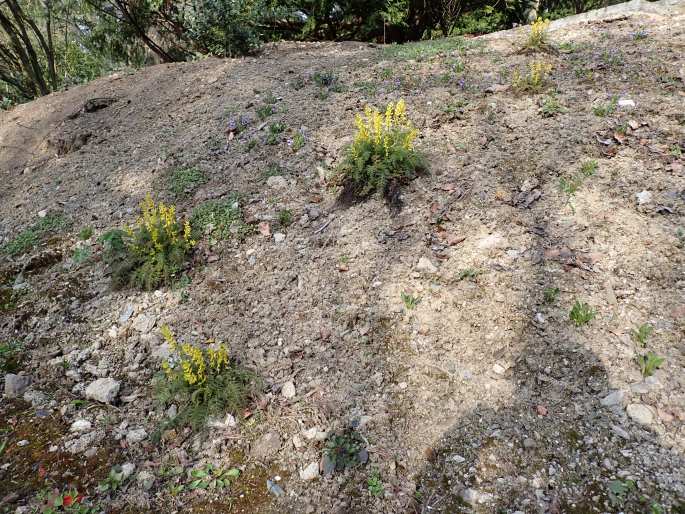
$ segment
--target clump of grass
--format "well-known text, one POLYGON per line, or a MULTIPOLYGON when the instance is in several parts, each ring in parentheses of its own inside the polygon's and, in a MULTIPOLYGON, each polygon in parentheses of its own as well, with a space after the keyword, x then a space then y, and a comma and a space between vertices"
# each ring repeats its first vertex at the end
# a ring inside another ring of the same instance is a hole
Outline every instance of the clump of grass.
POLYGON ((246 406, 251 396, 255 392, 256 378, 254 374, 237 363, 235 359, 231 358, 225 346, 212 340, 208 342, 208 346, 200 347, 187 343, 179 344, 168 326, 163 326, 161 332, 170 349, 172 355, 162 363, 162 373, 156 381, 157 399, 164 405, 175 403, 179 406, 178 415, 169 423, 174 426, 184 426, 189 425, 196 429, 201 427, 208 417, 220 415, 226 412, 237 413, 246 406))
POLYGON ((609 102, 597 105, 592 107, 592 110, 595 115, 599 117, 606 117, 615 112, 618 104, 618 96, 612 96, 609 102))
POLYGON ((16 340, 12 340, 0 343, 0 371, 7 373, 13 373, 18 370, 22 360, 24 347, 22 343, 16 340))
POLYGON ((193 167, 188 168, 183 168, 173 171, 170 177, 170 191, 177 197, 182 197, 188 195, 197 189, 200 185, 204 184, 209 180, 203 171, 193 167))
POLYGON ((560 293, 560 289, 557 287, 549 287, 544 289, 543 293, 544 299, 545 304, 551 304, 555 303, 560 293))
POLYGON ((45 217, 41 218, 31 226, 21 232, 13 239, 0 247, 0 252, 12 256, 18 256, 26 253, 30 251, 41 242, 41 240, 50 234, 65 229, 70 223, 64 215, 56 213, 48 213, 45 217))
POLYGON ((74 249, 72 257, 73 262, 78 266, 82 264, 88 260, 91 256, 91 252, 90 248, 84 247, 78 247, 74 249))
POLYGON ((457 276, 457 280, 460 281, 468 279, 469 280, 475 280, 482 272, 479 270, 472 268, 467 268, 459 272, 457 276))
POLYGON ((338 78, 336 74, 332 71, 328 70, 318 71, 313 74, 312 77, 313 82, 319 87, 325 88, 329 88, 333 86, 338 82, 338 78))
POLYGON ((659 356, 650 350, 646 355, 639 355, 637 358, 637 362, 640 368, 643 377, 648 377, 653 375, 658 368, 665 362, 665 358, 659 356))
POLYGON ((598 162, 595 160, 586 160, 581 165, 581 172, 585 177, 589 177, 594 175, 598 168, 598 162))
POLYGON ((466 40, 464 37, 451 37, 401 44, 396 44, 388 45, 383 48, 384 57, 396 59, 404 61, 409 60, 424 61, 440 54, 450 54, 456 51, 460 52, 464 52, 468 49, 482 44, 482 42, 466 40))
POLYGON ((227 240, 234 237, 242 240, 254 231, 252 226, 245 223, 238 196, 232 196, 225 200, 212 200, 205 202, 198 206, 193 210, 190 223, 194 233, 194 237, 198 238, 203 235, 208 235, 215 239, 222 240, 227 240))
POLYGON ((182 223, 176 216, 175 207, 166 205, 161 202, 156 205, 149 193, 141 205, 141 216, 133 227, 128 227, 123 230, 113 230, 103 234, 101 239, 105 247, 104 257, 112 272, 112 282, 115 287, 129 285, 148 290, 154 289, 161 285, 169 285, 182 267, 195 244, 191 237, 191 227, 189 222, 182 223))
POLYGON ((524 75, 519 72, 519 70, 514 70, 512 78, 512 87, 518 91, 537 92, 541 91, 546 84, 549 75, 552 69, 552 65, 540 60, 536 60, 529 63, 529 68, 528 73, 524 75))
POLYGON ((421 301, 421 297, 416 297, 408 293, 402 292, 400 295, 406 309, 409 310, 414 310, 418 305, 421 301))
POLYGON ((370 107, 365 108, 364 115, 357 114, 356 119, 357 132, 353 143, 347 148, 342 162, 338 168, 332 182, 342 187, 340 200, 348 202, 366 198, 376 192, 381 192, 388 203, 399 204, 399 187, 414 178, 426 168, 425 160, 421 154, 415 150, 414 145, 418 132, 407 118, 404 100, 395 103, 388 104, 384 115, 370 107))
POLYGON ((596 317, 596 311, 588 304, 577 300, 574 304, 569 314, 569 319, 577 326, 581 326, 586 324, 596 317))
POLYGON ((288 209, 284 209, 279 212, 278 217, 279 225, 282 227, 287 227, 293 223, 293 212, 288 209))

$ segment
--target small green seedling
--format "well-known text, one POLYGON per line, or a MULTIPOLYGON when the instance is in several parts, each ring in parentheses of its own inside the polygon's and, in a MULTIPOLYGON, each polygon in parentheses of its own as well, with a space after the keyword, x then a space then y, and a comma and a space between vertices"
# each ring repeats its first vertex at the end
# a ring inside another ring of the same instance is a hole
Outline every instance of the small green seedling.
POLYGON ((415 309, 418 304, 420 303, 421 299, 420 297, 416 297, 410 294, 401 291, 401 298, 407 310, 411 310, 415 309))
POLYGON ((369 475, 367 481, 367 487, 370 494, 375 497, 381 497, 384 492, 384 487, 381 479, 379 470, 372 470, 369 475))
POLYGON ((588 160, 583 162, 581 166, 581 172, 585 177, 589 177, 594 175, 598 168, 598 162, 595 160, 588 160))
POLYGON ((280 211, 278 215, 278 219, 280 226, 285 227, 290 226, 293 222, 293 213, 289 209, 285 209, 280 211))
POLYGON ((275 113, 273 106, 269 104, 265 104, 265 105, 260 106, 256 109, 256 113, 257 115, 260 120, 264 120, 275 113))
POLYGON ((641 355, 637 357, 637 361, 642 373, 643 377, 647 377, 652 376, 655 372, 665 361, 665 359, 656 355, 655 353, 650 351, 645 355, 641 355))
POLYGON ((632 330, 632 335, 635 340, 642 348, 646 347, 648 337, 653 333, 653 327, 649 324, 645 323, 640 326, 637 330, 632 330))
POLYGON ((618 96, 613 96, 608 103, 598 105, 593 107, 592 110, 595 115, 599 117, 605 117, 615 112, 618 104, 618 96))
POLYGON ((595 310, 588 304, 577 300, 574 304, 569 314, 570 321, 573 321, 576 326, 581 326, 586 324, 590 321, 595 318, 596 314, 595 310))
POLYGON ((90 248, 75 248, 72 257, 73 262, 78 266, 80 265, 89 259, 91 255, 91 251, 90 248))
POLYGON ((636 483, 631 480, 622 481, 620 480, 613 480, 608 483, 608 495, 612 506, 617 507, 621 506, 625 501, 627 496, 632 492, 636 490, 636 483))
POLYGON ((466 279, 473 280, 479 276, 482 272, 479 270, 472 268, 467 268, 463 270, 457 275, 457 281, 461 281, 466 279))
POLYGON ((560 180, 560 190, 564 193, 570 197, 574 195, 578 191, 582 184, 582 180, 579 176, 575 176, 568 179, 562 177, 560 180))
POLYGON ((84 227, 79 233, 79 238, 84 241, 88 240, 89 239, 93 236, 94 231, 92 227, 88 226, 89 227, 84 227))
POLYGON ((552 94, 544 98, 541 105, 539 110, 541 115, 545 118, 553 117, 557 114, 566 112, 566 108, 562 106, 556 96, 552 94))
POLYGON ((206 464, 203 468, 188 471, 191 479, 188 485, 189 490, 203 489, 201 490, 212 489, 222 489, 230 484, 230 481, 239 477, 240 471, 236 468, 232 468, 228 470, 224 470, 216 467, 210 464, 206 464))
POLYGON ((557 287, 549 287, 544 289, 543 293, 544 297, 544 302, 547 304, 551 304, 555 303, 560 293, 560 289, 557 287))

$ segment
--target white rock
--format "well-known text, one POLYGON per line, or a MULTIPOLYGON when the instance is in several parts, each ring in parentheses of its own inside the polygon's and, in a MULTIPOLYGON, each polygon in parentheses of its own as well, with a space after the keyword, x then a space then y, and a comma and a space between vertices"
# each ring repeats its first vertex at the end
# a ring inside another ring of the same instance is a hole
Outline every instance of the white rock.
POLYGON ((654 418, 654 414, 651 409, 647 406, 643 404, 629 404, 626 409, 628 416, 638 423, 646 425, 651 424, 654 418))
POLYGON ((92 424, 90 421, 86 420, 77 420, 72 423, 70 427, 70 431, 75 432, 82 432, 90 430, 92 428, 92 424))
POLYGON ((279 244, 285 241, 286 237, 287 236, 283 233, 278 232, 273 235, 275 243, 279 243, 279 244))
POLYGON ((618 106, 621 107, 627 107, 634 108, 636 104, 635 103, 632 99, 622 98, 618 100, 618 106))
POLYGON ((495 373, 501 375, 502 375, 506 372, 506 368, 501 365, 502 364, 496 363, 495 363, 492 368, 495 373))
POLYGON ((291 399, 295 397, 296 395, 296 389, 294 384, 291 380, 282 385, 281 394, 287 399, 291 399))
POLYGON ((497 233, 493 233, 479 240, 476 246, 481 249, 489 249, 500 248, 506 245, 506 240, 501 234, 497 233))
POLYGON ((137 483, 146 491, 150 489, 154 483, 155 477, 151 472, 147 471, 141 471, 137 474, 136 479, 137 483))
POLYGON ((420 272, 431 273, 436 273, 438 270, 436 266, 426 257, 421 257, 418 262, 416 266, 416 270, 420 272))
POLYGON ((309 440, 313 440, 316 436, 318 429, 317 427, 312 427, 312 428, 305 430, 302 431, 303 436, 307 439, 309 440))
POLYGON ((318 462, 313 462, 299 472, 300 478, 305 481, 310 481, 316 479, 319 475, 319 466, 318 462))
POLYGON ((42 210, 38 212, 38 217, 43 218, 45 218, 47 215, 48 211, 46 210, 42 210))
POLYGON ((132 475, 135 469, 135 464, 131 463, 126 463, 121 466, 122 479, 126 479, 132 475))
POLYGON ((644 190, 640 192, 635 194, 638 204, 641 205, 645 204, 650 202, 652 198, 652 193, 646 190, 644 190))
POLYGON ((132 316, 134 312, 134 308, 132 304, 127 304, 121 313, 119 319, 119 323, 122 324, 126 322, 132 316))
POLYGON ((85 394, 88 399, 110 404, 114 402, 119 392, 120 386, 120 382, 112 378, 100 378, 89 385, 85 390, 85 394))
POLYGON ((489 501, 492 499, 492 495, 488 493, 482 493, 474 489, 468 488, 463 490, 460 494, 461 498, 467 503, 474 505, 484 503, 489 501))
POLYGON ((600 404, 606 407, 622 404, 625 394, 624 390, 615 390, 602 399, 600 400, 600 404))

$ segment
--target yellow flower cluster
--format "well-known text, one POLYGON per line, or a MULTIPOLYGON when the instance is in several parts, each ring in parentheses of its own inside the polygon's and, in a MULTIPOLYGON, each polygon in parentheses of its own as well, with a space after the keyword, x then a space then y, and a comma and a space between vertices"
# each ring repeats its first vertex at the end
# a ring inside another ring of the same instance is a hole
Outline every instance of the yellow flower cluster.
MULTIPOLYGON (((161 201, 156 206, 149 192, 141 204, 141 216, 137 221, 137 228, 146 230, 150 235, 151 245, 148 251, 152 256, 157 252, 163 252, 166 244, 174 245, 178 243, 180 235, 185 245, 189 248, 197 243, 191 239, 191 228, 189 223, 186 219, 181 235, 174 205, 168 206, 161 201)), ((130 226, 127 230, 130 236, 133 236, 134 231, 130 226)))
POLYGON ((547 31, 550 24, 550 20, 544 20, 541 18, 537 18, 537 20, 531 24, 531 31, 528 42, 528 46, 533 47, 537 47, 544 46, 547 42, 547 31))
POLYGON ((552 65, 540 60, 529 62, 529 72, 527 76, 522 76, 518 70, 514 70, 512 83, 515 88, 522 90, 527 90, 525 89, 536 91, 540 89, 545 82, 552 69, 552 65))
POLYGON ((357 131, 353 145, 353 153, 357 151, 360 146, 369 143, 377 147, 383 147, 386 156, 389 155, 391 146, 399 145, 408 150, 412 149, 414 141, 418 132, 411 124, 406 115, 406 106, 404 100, 399 100, 396 104, 391 102, 387 105, 384 116, 377 110, 367 106, 364 111, 364 116, 357 114, 355 120, 357 131))
MULTIPOLYGON (((207 380, 208 373, 219 373, 229 365, 229 352, 223 344, 219 344, 217 348, 209 348, 204 350, 190 344, 186 343, 179 345, 168 326, 164 325, 161 329, 162 335, 169 345, 171 352, 178 354, 183 380, 189 385, 199 385, 204 384, 207 380)), ((163 370, 168 378, 174 378, 177 372, 172 367, 167 360, 162 365, 163 370)), ((208 341, 209 344, 214 341, 208 341)))

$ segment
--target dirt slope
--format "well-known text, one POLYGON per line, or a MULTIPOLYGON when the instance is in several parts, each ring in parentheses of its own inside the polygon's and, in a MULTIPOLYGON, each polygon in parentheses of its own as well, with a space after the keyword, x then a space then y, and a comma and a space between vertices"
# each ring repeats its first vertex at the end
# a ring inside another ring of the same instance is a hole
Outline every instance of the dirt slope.
POLYGON ((1 258, 0 341, 19 340, 25 347, 21 368, 35 380, 23 400, 0 399, 0 510, 36 505, 38 491, 75 485, 107 512, 551 512, 683 512, 685 493, 685 157, 685 16, 676 10, 669 16, 636 14, 559 29, 549 34, 559 53, 530 55, 518 53, 526 29, 461 42, 445 41, 386 48, 361 43, 281 44, 254 58, 162 65, 112 76, 0 113, 0 244, 8 242, 47 213, 62 213, 69 222, 25 255, 1 258), (200 242, 186 287, 147 292, 111 290, 96 238, 79 242, 78 231, 90 225, 97 235, 135 220, 140 201, 147 193, 175 203, 184 215, 206 200, 238 192, 248 222, 269 224, 271 235, 253 234, 243 241, 200 242), (168 433, 158 446, 149 439, 166 415, 155 402, 150 380, 159 368, 160 327, 165 323, 186 340, 221 339, 265 380, 264 395, 246 420, 215 425, 200 433, 168 433), (324 180, 353 136, 353 115, 367 104, 380 106, 404 97, 432 171, 406 188, 402 213, 393 217, 379 198, 342 210, 324 180), (350 427, 364 439, 370 462, 327 478, 304 479, 301 471, 322 458, 325 437, 350 427), (242 471, 232 486, 217 492, 179 490, 187 471, 209 463, 242 471), (520 93, 510 88, 512 73, 538 57, 554 66, 542 93, 520 93), (210 180, 185 198, 175 199, 169 190, 169 172, 190 165, 205 171, 210 180), (111 377, 122 383, 116 406, 82 402, 84 388, 98 377, 111 377), (95 492, 113 464, 135 463, 134 475, 116 492, 95 492), (575 301, 587 302, 597 313, 587 325, 575 326, 568 315, 575 301), (650 350, 666 361, 645 380, 635 359, 650 350), (250 115, 249 127, 229 141, 226 130, 231 117, 250 115), (630 333, 645 322, 655 329, 642 349, 630 333), (256 112, 273 93, 276 113, 261 122, 256 112), (331 87, 317 85, 316 72, 331 72, 338 78, 331 87), (269 125, 279 120, 288 128, 268 145, 269 125), (115 101, 89 113, 83 104, 97 97, 115 101), (305 136, 305 146, 295 153, 289 143, 298 130, 305 136), (562 109, 548 118, 540 109, 556 98, 562 109), (286 228, 277 221, 282 210, 291 210, 295 222, 286 228), (269 493, 265 480, 278 478, 284 495, 269 493), (421 299, 413 310, 404 306, 402 292, 421 299), (78 265, 72 257, 77 246, 92 256, 78 265), (559 187, 582 177, 572 197, 559 187), (286 399, 280 388, 292 380, 297 394, 286 399), (82 433, 68 430, 77 419, 91 423, 82 433), (597 170, 584 176, 581 167, 596 159, 597 170))

